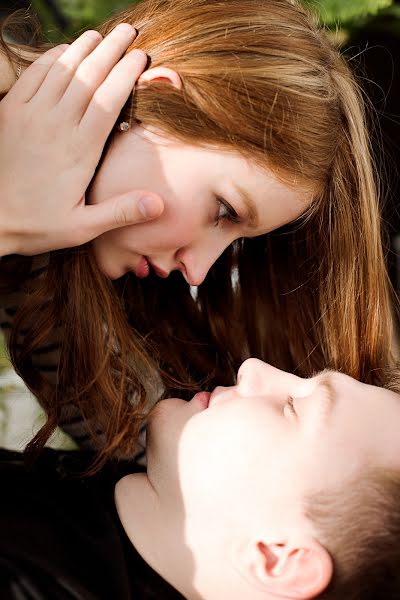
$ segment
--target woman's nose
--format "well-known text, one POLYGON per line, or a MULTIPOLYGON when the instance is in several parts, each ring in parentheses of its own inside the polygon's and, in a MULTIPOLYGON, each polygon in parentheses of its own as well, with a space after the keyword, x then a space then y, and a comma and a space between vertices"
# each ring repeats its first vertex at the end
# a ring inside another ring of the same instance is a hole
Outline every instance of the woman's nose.
POLYGON ((198 265, 195 267, 190 267, 188 268, 186 262, 180 263, 181 267, 181 271, 186 280, 189 285, 194 286, 199 286, 204 280, 207 275, 208 271, 211 266, 205 269, 200 269, 198 265))
POLYGON ((175 259, 178 266, 188 283, 192 286, 197 286, 201 284, 206 277, 209 270, 223 252, 229 245, 230 241, 211 244, 202 243, 201 245, 182 248, 176 253, 175 259))

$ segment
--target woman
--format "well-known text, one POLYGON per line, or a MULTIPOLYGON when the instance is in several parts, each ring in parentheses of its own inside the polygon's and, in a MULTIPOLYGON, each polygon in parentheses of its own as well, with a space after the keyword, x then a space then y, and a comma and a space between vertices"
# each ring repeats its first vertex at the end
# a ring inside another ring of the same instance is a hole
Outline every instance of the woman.
MULTIPOLYGON (((362 96, 343 58, 301 5, 287 0, 229 0, 225 2, 146 0, 107 22, 100 30, 105 35, 121 22, 132 23, 140 32, 132 46, 150 56, 150 67, 139 79, 135 95, 126 103, 87 192, 88 203, 96 206, 138 187, 161 197, 165 210, 154 221, 104 233, 91 246, 51 253, 42 264, 13 259, 2 261, 9 292, 18 292, 18 305, 8 306, 11 315, 9 345, 13 363, 46 410, 49 419, 32 444, 40 448, 59 423, 78 439, 97 443, 99 464, 117 450, 131 456, 145 412, 162 394, 173 396, 179 388, 232 382, 239 364, 250 354, 305 377, 327 366, 369 383, 380 383, 380 369, 392 362, 392 321, 389 289, 381 242, 379 209, 362 96), (59 353, 50 365, 47 353, 60 347, 59 353), (26 293, 22 302, 21 285, 24 280, 26 293)), ((72 46, 55 63, 67 69, 72 46)))

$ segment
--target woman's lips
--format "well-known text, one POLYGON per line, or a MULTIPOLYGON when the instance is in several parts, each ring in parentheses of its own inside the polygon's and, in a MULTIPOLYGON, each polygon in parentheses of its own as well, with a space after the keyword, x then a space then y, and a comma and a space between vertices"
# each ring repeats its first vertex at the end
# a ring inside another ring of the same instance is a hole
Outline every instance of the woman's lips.
POLYGON ((139 278, 145 278, 149 275, 150 271, 150 266, 148 261, 146 257, 142 256, 138 264, 135 269, 135 275, 139 278))

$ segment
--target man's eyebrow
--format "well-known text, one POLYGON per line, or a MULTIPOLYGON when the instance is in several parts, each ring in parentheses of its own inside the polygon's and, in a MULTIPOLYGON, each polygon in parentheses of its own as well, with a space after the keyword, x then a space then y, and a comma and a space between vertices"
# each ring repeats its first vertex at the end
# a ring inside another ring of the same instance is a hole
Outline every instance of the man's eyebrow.
POLYGON ((332 370, 326 369, 317 375, 317 383, 318 387, 321 387, 326 394, 331 404, 335 401, 336 396, 336 392, 332 382, 332 370))
POLYGON ((233 185, 235 192, 239 195, 241 200, 246 208, 246 213, 245 218, 247 226, 252 229, 257 229, 259 226, 259 220, 257 210, 254 201, 248 193, 238 185, 234 184, 233 185))

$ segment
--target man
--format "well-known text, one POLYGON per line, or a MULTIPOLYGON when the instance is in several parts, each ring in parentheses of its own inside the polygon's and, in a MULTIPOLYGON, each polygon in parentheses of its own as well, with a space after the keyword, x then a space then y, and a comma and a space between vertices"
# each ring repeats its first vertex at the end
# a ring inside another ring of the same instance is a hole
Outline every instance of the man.
POLYGON ((239 369, 237 386, 197 394, 189 403, 175 398, 160 402, 152 412, 148 427, 147 472, 123 476, 116 485, 115 498, 121 529, 105 492, 112 485, 103 473, 103 480, 66 479, 54 474, 54 466, 42 470, 43 475, 29 474, 14 467, 2 468, 4 486, 0 501, 2 578, 7 594, 0 598, 118 598, 177 598, 216 600, 303 599, 400 598, 400 579, 398 537, 400 530, 399 504, 400 486, 400 398, 396 393, 357 382, 342 374, 327 371, 307 380, 283 372, 252 358, 239 369), (36 596, 11 595, 26 579, 35 589, 36 596))

